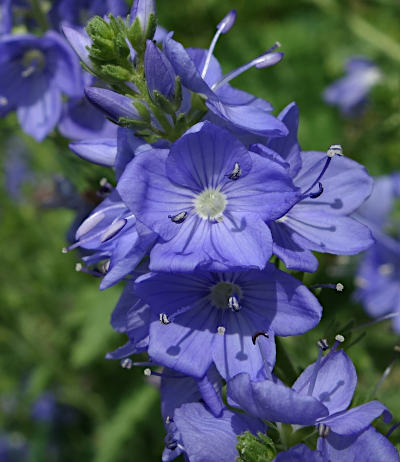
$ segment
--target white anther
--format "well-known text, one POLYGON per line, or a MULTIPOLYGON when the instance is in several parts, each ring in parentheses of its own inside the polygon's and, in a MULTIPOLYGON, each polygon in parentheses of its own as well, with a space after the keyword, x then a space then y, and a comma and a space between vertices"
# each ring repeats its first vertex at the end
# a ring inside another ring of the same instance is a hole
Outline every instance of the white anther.
POLYGON ((340 343, 343 343, 345 340, 344 336, 343 336, 339 334, 338 334, 335 336, 335 340, 340 343))
POLYGON ((342 292, 344 289, 344 285, 341 283, 337 283, 336 285, 336 289, 338 292, 342 292))
POLYGON ((220 325, 217 329, 218 334, 222 336, 224 335, 226 330, 225 327, 221 326, 220 325))
POLYGON ((1 98, 0 96, 0 106, 6 106, 8 103, 8 99, 6 97, 2 96, 1 98))
POLYGON ((144 375, 148 377, 151 376, 152 373, 150 368, 146 368, 146 370, 145 368, 143 372, 144 374, 144 375))
POLYGON ((166 314, 164 313, 160 313, 159 317, 161 324, 162 324, 166 325, 170 323, 170 322, 166 314))
POLYGON ((317 346, 323 351, 326 351, 329 347, 329 345, 327 339, 321 339, 317 342, 317 346))
POLYGON ((105 274, 108 272, 110 265, 110 260, 108 260, 104 262, 101 266, 101 272, 105 274))
POLYGON ((167 416, 165 420, 165 424, 170 424, 171 422, 171 417, 169 416, 167 416))
POLYGON ((62 248, 61 252, 64 254, 68 253, 68 249, 65 247, 63 248, 62 248))
POLYGON ((75 271, 79 272, 81 271, 83 267, 81 263, 77 263, 75 266, 75 271))
POLYGON ((121 360, 121 367, 125 369, 131 369, 133 364, 132 360, 129 358, 123 358, 125 359, 121 360))
POLYGON ((391 275, 394 271, 394 265, 390 263, 386 263, 379 266, 378 269, 379 274, 386 276, 391 275))
POLYGON ((103 187, 108 185, 108 181, 107 178, 103 177, 99 182, 100 186, 103 187))
POLYGON ((342 145, 331 145, 328 150, 327 153, 328 157, 333 157, 336 155, 343 155, 342 145))

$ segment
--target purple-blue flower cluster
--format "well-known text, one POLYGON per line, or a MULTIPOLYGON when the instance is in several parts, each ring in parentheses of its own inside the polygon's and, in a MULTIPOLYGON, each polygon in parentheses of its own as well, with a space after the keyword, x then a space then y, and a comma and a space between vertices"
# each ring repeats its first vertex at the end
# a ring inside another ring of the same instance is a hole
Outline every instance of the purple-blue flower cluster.
MULTIPOLYGON (((267 68, 283 61, 278 42, 254 59, 225 74, 213 53, 220 37, 230 31, 237 17, 234 9, 222 19, 208 49, 186 48, 173 38, 173 34, 156 25, 155 0, 134 0, 129 16, 125 1, 55 1, 47 15, 40 11, 34 21, 26 22, 27 34, 9 35, 13 22, 12 3, 2 2, 2 35, 0 39, 0 116, 15 110, 24 131, 41 141, 54 129, 71 140, 70 149, 81 158, 110 169, 100 183, 97 206, 76 226, 74 240, 63 252, 79 248, 82 259, 75 269, 100 278, 100 289, 106 289, 123 280, 126 286, 111 317, 112 328, 128 337, 127 343, 106 356, 120 361, 123 367, 146 366, 145 375, 161 375, 162 413, 167 433, 162 461, 170 461, 182 454, 191 462, 231 461, 240 456, 237 437, 248 431, 249 439, 276 432, 271 448, 277 462, 286 460, 335 462, 341 460, 371 460, 399 461, 395 448, 370 424, 382 414, 386 423, 392 416, 378 400, 349 409, 357 382, 355 367, 339 345, 344 339, 339 334, 330 350, 326 339, 320 340, 317 361, 306 368, 291 386, 280 379, 276 368, 276 337, 299 336, 318 326, 323 310, 314 293, 289 271, 315 272, 319 266, 315 252, 352 256, 372 247, 360 271, 360 281, 373 280, 385 290, 385 296, 371 292, 369 282, 360 294, 372 311, 378 305, 383 314, 400 309, 397 259, 400 249, 368 217, 368 205, 362 205, 371 194, 373 181, 364 167, 346 156, 338 143, 319 151, 302 151, 298 140, 299 108, 293 101, 276 116, 269 102, 232 86, 231 81, 251 68, 267 68), (286 435, 308 431, 309 447, 286 435), (146 361, 131 359, 136 354, 146 355, 146 361), (81 27, 93 15, 86 28, 81 27)), ((375 75, 370 65, 359 58, 348 67, 352 75, 326 92, 330 97, 351 93, 353 98, 342 103, 346 113, 359 104, 375 75), (353 86, 368 71, 362 89, 354 95, 353 86)))

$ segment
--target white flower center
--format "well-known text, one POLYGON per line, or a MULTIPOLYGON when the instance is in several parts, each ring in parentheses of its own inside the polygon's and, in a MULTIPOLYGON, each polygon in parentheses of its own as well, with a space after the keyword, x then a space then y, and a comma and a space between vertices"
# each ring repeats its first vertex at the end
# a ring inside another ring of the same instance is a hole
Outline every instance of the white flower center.
POLYGON ((221 218, 227 204, 227 200, 225 194, 216 189, 207 188, 194 199, 194 205, 197 215, 203 219, 217 219, 221 218))
POLYGON ((238 285, 228 282, 221 281, 212 287, 210 295, 211 301, 214 306, 221 309, 229 309, 229 298, 234 295, 235 295, 240 299, 242 295, 241 289, 238 285))

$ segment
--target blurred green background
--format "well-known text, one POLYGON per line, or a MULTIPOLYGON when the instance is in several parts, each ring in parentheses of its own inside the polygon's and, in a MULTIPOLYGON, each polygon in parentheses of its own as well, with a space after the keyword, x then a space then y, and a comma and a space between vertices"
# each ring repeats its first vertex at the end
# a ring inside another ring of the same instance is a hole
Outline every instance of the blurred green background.
MULTIPOLYGON (((54 175, 63 175, 71 179, 81 194, 86 194, 90 184, 97 182, 106 172, 75 158, 55 134, 40 145, 18 131, 14 115, 0 121, 3 192, 0 197, 0 301, 0 435, 6 431, 17 442, 26 441, 31 448, 30 460, 34 462, 73 461, 115 462, 158 461, 162 453, 164 432, 160 414, 158 392, 154 385, 146 383, 141 370, 123 370, 117 362, 103 360, 106 353, 125 342, 121 335, 114 333, 109 324, 109 318, 122 287, 118 286, 103 292, 98 291, 98 280, 74 270, 78 255, 60 253, 66 242, 66 231, 74 220, 75 212, 66 208, 51 208, 43 206, 55 195, 53 181, 54 175), (56 425, 34 423, 31 416, 32 405, 44 391, 52 391, 58 403, 72 407, 71 416, 56 425), (19 198, 13 200, 4 189, 10 179, 6 164, 21 152, 33 171, 19 198)), ((384 174, 400 168, 400 28, 400 5, 398 0, 251 0, 159 0, 158 5, 159 23, 176 32, 174 37, 188 46, 207 48, 217 23, 232 8, 237 8, 238 18, 235 27, 219 41, 215 54, 226 72, 261 53, 276 41, 281 42, 285 57, 280 65, 264 70, 252 70, 237 79, 235 85, 271 101, 278 112, 293 100, 300 106, 300 141, 303 149, 326 150, 331 144, 342 143, 346 155, 366 165, 372 175, 384 174), (369 108, 361 118, 344 120, 335 108, 326 106, 321 99, 321 93, 328 84, 342 75, 346 57, 362 54, 374 59, 384 74, 384 79, 373 91, 369 108)), ((282 342, 299 370, 316 357, 315 341, 321 337, 335 332, 352 319, 358 324, 369 321, 361 307, 352 301, 353 279, 357 258, 346 259, 323 255, 319 273, 307 277, 306 282, 341 282, 346 286, 343 293, 322 293, 320 299, 324 307, 324 316, 320 326, 301 338, 286 339, 282 342)), ((366 329, 366 335, 348 351, 357 367, 359 383, 354 403, 369 399, 383 372, 393 359, 393 348, 399 341, 387 322, 366 329)), ((376 396, 391 409, 396 420, 400 420, 400 363, 399 360, 376 396)), ((400 443, 400 430, 391 437, 394 443, 400 443)))

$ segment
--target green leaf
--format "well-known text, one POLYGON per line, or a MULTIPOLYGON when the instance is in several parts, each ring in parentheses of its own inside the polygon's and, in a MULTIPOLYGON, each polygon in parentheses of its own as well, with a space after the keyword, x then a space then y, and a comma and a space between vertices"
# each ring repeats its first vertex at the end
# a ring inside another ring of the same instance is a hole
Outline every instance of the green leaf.
POLYGON ((238 442, 237 444, 237 448, 239 455, 237 458, 237 462, 270 462, 276 457, 276 448, 271 438, 260 432, 256 436, 247 431, 245 433, 237 437, 238 442))

